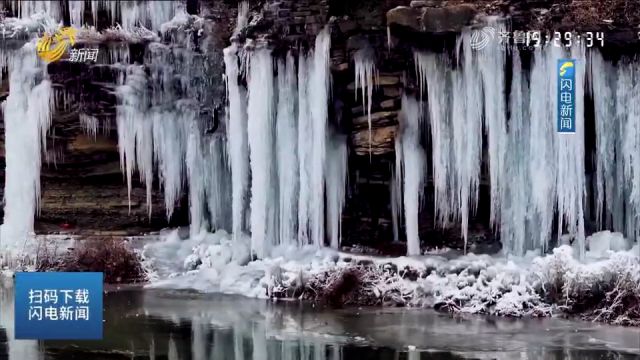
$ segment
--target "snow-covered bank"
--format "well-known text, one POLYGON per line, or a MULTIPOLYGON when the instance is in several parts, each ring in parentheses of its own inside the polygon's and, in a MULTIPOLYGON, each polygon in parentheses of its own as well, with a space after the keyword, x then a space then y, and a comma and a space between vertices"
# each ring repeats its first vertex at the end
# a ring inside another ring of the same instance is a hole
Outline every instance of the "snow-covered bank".
POLYGON ((529 255, 521 258, 510 258, 471 254, 450 260, 432 255, 409 257, 389 258, 350 254, 329 249, 277 247, 268 258, 250 261, 248 238, 234 243, 226 232, 206 233, 183 241, 175 231, 164 235, 161 241, 145 245, 141 252, 144 264, 152 279, 150 287, 162 288, 193 289, 204 292, 219 292, 262 298, 295 298, 326 301, 348 305, 398 305, 435 308, 456 312, 489 314, 507 316, 549 316, 562 313, 577 314, 596 320, 629 325, 640 325, 640 250, 637 244, 633 249, 616 234, 605 232, 595 234, 586 241, 593 243, 584 263, 577 260, 571 247, 564 245, 543 257, 529 255))

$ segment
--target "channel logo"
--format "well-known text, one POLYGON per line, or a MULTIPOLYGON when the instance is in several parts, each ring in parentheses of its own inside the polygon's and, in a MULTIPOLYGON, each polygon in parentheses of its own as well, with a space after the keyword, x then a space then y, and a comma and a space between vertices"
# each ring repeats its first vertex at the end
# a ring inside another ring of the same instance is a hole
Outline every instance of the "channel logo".
POLYGON ((482 29, 473 31, 471 37, 471 43, 470 45, 472 49, 477 50, 481 50, 487 47, 490 42, 494 40, 496 33, 496 29, 492 27, 485 27, 482 29))
POLYGON ((51 34, 46 34, 38 39, 36 46, 38 56, 43 60, 49 63, 54 62, 62 58, 62 57, 67 51, 69 47, 75 44, 76 34, 76 30, 71 27, 64 27, 51 34))

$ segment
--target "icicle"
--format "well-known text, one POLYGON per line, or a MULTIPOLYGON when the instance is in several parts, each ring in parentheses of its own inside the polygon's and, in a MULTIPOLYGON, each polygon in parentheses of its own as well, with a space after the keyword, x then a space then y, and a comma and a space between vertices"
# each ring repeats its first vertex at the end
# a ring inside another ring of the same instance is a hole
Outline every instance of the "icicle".
POLYGON ((153 140, 152 119, 148 116, 144 116, 134 121, 136 129, 135 131, 136 151, 136 167, 138 168, 141 182, 145 183, 147 209, 149 218, 151 218, 152 210, 152 197, 153 173, 153 140))
POLYGON ((621 120, 621 126, 623 130, 622 139, 622 160, 624 172, 624 179, 625 196, 629 200, 626 209, 626 232, 628 237, 633 238, 640 236, 640 117, 640 106, 637 101, 640 97, 640 68, 635 64, 623 66, 619 74, 619 80, 618 95, 621 95, 626 102, 625 107, 618 107, 618 115, 621 120))
MULTIPOLYGON (((429 121, 432 143, 432 165, 435 205, 436 223, 444 228, 458 212, 458 194, 454 191, 455 187, 454 165, 450 108, 447 84, 447 76, 451 70, 442 55, 415 52, 415 57, 419 72, 419 76, 427 88, 429 115, 429 121)), ((405 152, 402 156, 408 156, 405 152)))
POLYGON ((228 151, 230 162, 232 181, 232 232, 235 241, 241 234, 243 229, 245 206, 248 188, 249 176, 249 155, 247 135, 246 97, 245 93, 238 83, 239 70, 238 66, 237 49, 237 45, 233 44, 224 51, 225 73, 227 88, 227 96, 229 100, 228 111, 229 116, 227 129, 228 145, 228 151))
POLYGON ((320 200, 324 198, 325 182, 326 135, 328 115, 328 105, 331 81, 329 68, 330 58, 330 46, 331 36, 329 27, 325 27, 317 36, 309 76, 309 86, 307 90, 308 102, 311 118, 311 138, 303 140, 311 142, 310 171, 311 179, 310 198, 310 223, 312 244, 319 247, 324 245, 324 201, 320 200))
POLYGON ((298 81, 298 154, 300 186, 298 208, 298 241, 301 246, 310 243, 321 247, 324 243, 324 202, 325 188, 326 131, 327 126, 330 79, 329 65, 330 35, 329 29, 325 28, 317 37, 314 51, 306 58, 301 54, 299 58, 298 81))
POLYGON ((308 89, 309 85, 308 80, 309 66, 304 55, 301 53, 298 60, 298 148, 299 174, 299 190, 298 213, 298 246, 309 244, 310 238, 310 209, 309 205, 311 200, 311 177, 310 160, 312 149, 312 143, 310 140, 312 136, 311 126, 312 120, 309 114, 308 89))
MULTIPOLYGON (((189 202, 190 224, 190 234, 192 237, 207 229, 207 223, 205 215, 206 203, 205 164, 204 159, 202 138, 200 129, 197 122, 192 121, 188 129, 186 152, 187 173, 189 185, 189 202)), ((190 118, 195 118, 195 111, 191 109, 194 113, 190 118)))
POLYGON ((51 123, 51 115, 53 104, 53 93, 51 82, 46 79, 37 83, 39 79, 46 71, 37 58, 32 44, 27 44, 9 59, 9 83, 10 93, 3 105, 3 110, 5 125, 5 158, 6 162, 4 200, 4 222, 0 230, 0 239, 3 251, 3 263, 10 263, 18 248, 26 245, 27 236, 33 231, 35 213, 39 210, 41 157, 42 151, 46 149, 46 135, 51 123))
POLYGON ((238 14, 237 19, 236 26, 234 30, 234 36, 236 35, 244 28, 248 25, 249 5, 248 1, 241 1, 238 5, 238 14))
POLYGON ((121 63, 126 65, 130 63, 130 53, 128 44, 111 44, 107 47, 107 51, 109 64, 116 64, 121 63))
POLYGON ((91 6, 92 20, 92 24, 96 29, 97 27, 98 16, 99 6, 99 0, 91 0, 91 6))
POLYGON ((178 354, 178 351, 176 342, 172 334, 169 335, 168 345, 167 356, 167 360, 179 360, 180 358, 178 354))
POLYGON ((51 18, 57 20, 61 20, 60 2, 55 0, 40 0, 38 1, 21 1, 17 2, 18 8, 18 16, 21 18, 29 18, 33 15, 38 14, 45 14, 51 18))
MULTIPOLYGON (((505 86, 505 54, 499 41, 491 41, 487 47, 478 52, 478 64, 482 78, 484 97, 485 127, 488 140, 491 203, 491 222, 494 226, 500 223, 500 196, 502 188, 502 178, 506 141, 506 117, 505 86)), ((501 33, 506 30, 504 25, 495 18, 491 18, 488 25, 496 29, 497 33, 501 33)))
POLYGON ((140 2, 136 1, 125 1, 118 4, 120 8, 120 24, 125 30, 130 30, 141 25, 141 20, 144 19, 144 8, 140 2))
POLYGON ((403 201, 402 197, 403 195, 403 170, 402 168, 404 160, 403 156, 402 139, 402 134, 399 130, 394 142, 395 166, 393 169, 393 175, 391 184, 392 218, 392 223, 394 235, 394 241, 400 241, 400 229, 402 221, 403 201))
POLYGON ((529 212, 533 222, 532 228, 538 231, 532 233, 536 246, 545 249, 548 245, 551 235, 556 199, 556 155, 555 151, 556 127, 556 106, 557 60, 561 57, 559 48, 552 47, 544 51, 539 49, 534 52, 530 86, 529 109, 530 118, 529 125, 529 157, 528 164, 531 183, 529 212))
POLYGON ((634 168, 635 139, 633 138, 636 119, 630 110, 635 108, 635 103, 632 96, 634 92, 634 67, 632 63, 628 63, 624 60, 618 64, 617 81, 615 92, 615 118, 619 128, 616 138, 616 176, 615 199, 616 211, 613 218, 614 227, 625 233, 627 237, 632 238, 636 237, 636 220, 637 212, 634 213, 631 196, 635 174, 639 171, 634 168))
POLYGON ((297 234, 297 201, 299 182, 298 172, 297 145, 296 97, 297 92, 295 58, 289 53, 286 59, 286 66, 284 61, 278 62, 278 100, 276 130, 276 150, 279 186, 279 220, 280 225, 279 242, 283 244, 295 244, 295 238, 297 234))
POLYGON ((227 156, 225 149, 225 142, 223 137, 219 135, 208 136, 206 140, 204 163, 205 175, 205 190, 209 214, 209 220, 213 230, 230 228, 230 213, 228 210, 228 205, 231 201, 231 194, 229 190, 231 188, 230 177, 228 171, 228 166, 226 162, 227 156))
POLYGON ((421 116, 420 105, 417 101, 404 95, 402 99, 402 110, 400 138, 401 150, 401 162, 397 162, 396 173, 402 174, 404 193, 404 206, 406 226, 407 248, 407 255, 421 255, 419 233, 419 211, 424 185, 424 176, 425 158, 424 151, 420 144, 420 131, 421 127, 420 120, 421 116))
POLYGON ((556 132, 558 147, 556 151, 557 155, 557 182, 559 233, 565 224, 569 233, 574 236, 579 248, 579 257, 583 259, 585 252, 584 209, 583 200, 585 193, 585 174, 584 163, 585 159, 584 150, 584 98, 586 58, 585 53, 585 48, 580 46, 573 46, 571 54, 572 58, 576 59, 575 71, 576 75, 574 87, 576 100, 574 109, 575 113, 576 134, 561 134, 556 132))
POLYGON ((345 191, 347 179, 347 155, 346 137, 342 135, 334 134, 330 139, 328 143, 326 164, 327 168, 326 180, 327 216, 327 225, 329 233, 329 239, 332 248, 339 248, 341 240, 342 211, 345 201, 345 191))
POLYGON ((144 20, 151 30, 157 31, 161 29, 163 23, 171 21, 177 13, 177 9, 179 6, 179 2, 173 1, 146 1, 146 12, 144 20))
POLYGON ((69 11, 70 15, 71 25, 75 27, 81 27, 84 23, 83 19, 85 7, 85 1, 75 1, 71 0, 73 1, 69 1, 69 11))
POLYGON ((117 12, 120 16, 119 22, 122 27, 127 30, 131 30, 137 27, 142 27, 157 31, 161 29, 163 24, 170 21, 176 13, 177 2, 173 1, 148 1, 144 2, 134 1, 123 1, 121 2, 109 2, 112 19, 116 19, 116 7, 112 6, 115 4, 119 8, 119 12, 117 12))
POLYGON ((373 89, 377 81, 378 75, 375 63, 375 57, 372 48, 366 47, 355 52, 353 56, 355 67, 355 87, 356 101, 358 97, 358 89, 362 90, 361 91, 363 110, 366 113, 368 121, 369 141, 369 148, 370 158, 371 160, 372 131, 372 120, 371 116, 372 108, 372 101, 373 89))
POLYGON ((151 215, 151 200, 150 196, 153 178, 152 131, 151 122, 146 113, 148 105, 146 91, 147 82, 145 72, 141 66, 134 65, 128 67, 126 76, 121 81, 121 85, 117 88, 116 93, 120 102, 116 109, 116 120, 118 131, 118 144, 120 155, 121 168, 126 178, 128 192, 129 210, 131 210, 131 200, 132 178, 134 170, 138 167, 141 179, 147 186, 147 208, 151 215))
POLYGON ((390 186, 390 195, 392 219, 392 227, 394 242, 400 242, 400 229, 402 218, 402 191, 401 186, 402 182, 397 179, 401 173, 401 165, 398 165, 398 161, 402 162, 401 156, 399 153, 399 142, 397 137, 396 140, 396 167, 392 171, 392 176, 389 184, 390 186))
POLYGON ((510 113, 507 149, 505 156, 505 172, 504 176, 510 178, 509 185, 502 188, 501 209, 501 239, 508 254, 524 255, 525 251, 533 247, 527 245, 526 241, 528 237, 526 224, 530 190, 527 162, 529 155, 528 143, 529 139, 528 128, 525 121, 528 117, 525 104, 527 84, 523 74, 519 51, 514 49, 513 54, 513 74, 510 97, 510 113))
POLYGON ((250 217, 251 229, 251 247, 258 257, 266 256, 270 246, 268 242, 269 230, 269 209, 273 203, 271 164, 273 157, 273 116, 274 98, 273 67, 270 50, 264 49, 258 49, 250 57, 248 88, 248 140, 250 152, 250 166, 252 175, 251 188, 251 213, 250 217))
POLYGON ((164 190, 164 199, 166 215, 167 219, 170 219, 177 203, 184 185, 184 180, 183 173, 185 170, 185 162, 188 127, 192 120, 187 117, 194 115, 186 109, 177 108, 179 116, 174 119, 175 113, 168 111, 161 111, 159 110, 152 112, 154 157, 159 176, 160 183, 164 190))
MULTIPOLYGON (((452 115, 452 130, 454 155, 453 170, 455 177, 457 205, 459 215, 461 219, 461 231, 465 244, 465 253, 467 244, 470 213, 474 213, 477 207, 482 157, 482 112, 478 110, 482 108, 482 85, 476 59, 473 56, 473 50, 471 46, 471 37, 470 33, 464 33, 458 41, 458 57, 460 61, 460 51, 464 51, 464 58, 459 63, 460 70, 455 71, 452 75, 453 96, 452 115)), ((455 209, 452 213, 456 213, 455 209)))
POLYGON ((84 132, 95 140, 97 136, 99 125, 98 119, 96 117, 83 113, 79 113, 79 120, 84 132))
MULTIPOLYGON (((624 232, 624 201, 623 197, 624 187, 623 183, 618 184, 618 164, 622 164, 618 159, 622 150, 620 144, 623 137, 619 119, 616 115, 616 102, 623 102, 628 93, 615 96, 615 90, 617 73, 612 64, 605 62, 599 51, 590 51, 590 81, 594 102, 596 134, 596 218, 599 229, 608 228, 618 232, 624 232)), ((625 65, 621 62, 618 66, 621 70, 625 65)))

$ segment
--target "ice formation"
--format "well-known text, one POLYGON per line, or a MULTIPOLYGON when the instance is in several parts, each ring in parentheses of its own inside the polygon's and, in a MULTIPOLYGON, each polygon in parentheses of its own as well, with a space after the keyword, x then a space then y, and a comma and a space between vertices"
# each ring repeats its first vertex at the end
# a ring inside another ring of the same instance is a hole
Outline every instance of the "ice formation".
MULTIPOLYGON (((447 77, 450 73, 448 61, 444 56, 431 53, 416 52, 415 57, 418 75, 425 87, 421 87, 421 93, 427 93, 428 115, 429 119, 428 123, 432 142, 432 173, 434 188, 435 209, 436 223, 442 226, 447 226, 451 220, 457 208, 453 168, 454 164, 452 144, 451 113, 450 98, 447 94, 447 77)), ((403 157, 407 156, 407 152, 403 152, 403 157)))
POLYGON ((286 244, 296 244, 297 228, 297 207, 299 186, 297 150, 298 146, 298 133, 296 103, 297 91, 297 73, 294 56, 290 52, 285 59, 278 62, 278 101, 276 127, 276 144, 278 177, 279 181, 278 186, 280 191, 278 204, 279 208, 279 242, 286 244))
POLYGON ((82 113, 77 116, 79 116, 79 120, 84 131, 88 135, 94 139, 96 138, 99 130, 99 123, 98 119, 94 116, 85 114, 86 113, 82 113))
POLYGON ((360 88, 363 111, 367 115, 369 135, 369 150, 371 153, 372 137, 372 121, 371 117, 372 109, 372 102, 373 90, 378 78, 378 72, 375 63, 375 57, 373 51, 369 46, 356 51, 353 56, 355 77, 355 87, 356 101, 358 98, 358 93, 360 88))
POLYGON ((244 211, 247 194, 249 175, 247 133, 246 102, 246 96, 243 90, 238 83, 239 70, 238 59, 236 55, 237 47, 235 44, 224 50, 225 71, 227 88, 227 95, 229 99, 228 110, 227 142, 232 178, 232 233, 236 236, 242 233, 244 225, 244 211))
MULTIPOLYGON (((396 162, 390 186, 395 240, 399 240, 400 222, 404 221, 409 255, 420 255, 418 223, 422 192, 427 181, 433 180, 436 225, 443 227, 459 226, 466 245, 470 224, 478 204, 481 170, 487 160, 491 223, 509 254, 522 255, 531 250, 549 251, 556 239, 567 235, 576 241, 579 258, 587 251, 585 228, 590 200, 595 198, 595 216, 601 229, 612 229, 635 239, 640 233, 640 186, 637 180, 640 167, 640 115, 634 100, 640 88, 637 63, 624 57, 614 65, 596 51, 573 45, 571 52, 554 46, 536 50, 524 65, 517 51, 503 52, 496 41, 481 51, 472 50, 470 32, 460 34, 454 54, 415 51, 419 95, 403 97, 402 128, 396 142, 396 162), (576 58, 577 134, 562 136, 555 131, 556 106, 555 89, 557 59, 576 58), (585 173, 585 87, 593 94, 595 115, 596 167, 593 193, 585 173), (428 156, 431 177, 425 176, 428 156)), ((228 229, 239 242, 250 233, 255 254, 265 258, 275 245, 339 246, 347 176, 345 137, 333 131, 328 111, 331 89, 329 27, 319 33, 313 46, 275 58, 264 46, 242 48, 238 35, 249 19, 247 4, 242 2, 231 46, 223 51, 228 104, 223 130, 209 135, 204 123, 211 120, 201 104, 211 105, 206 82, 191 81, 207 77, 200 54, 190 48, 192 42, 161 44, 158 31, 164 34, 195 20, 176 2, 117 2, 96 1, 68 2, 72 25, 96 25, 99 10, 109 14, 103 33, 86 27, 78 31, 84 36, 102 41, 112 36, 151 41, 145 49, 145 66, 132 64, 128 49, 110 45, 106 59, 119 74, 116 92, 118 103, 116 118, 122 169, 129 192, 138 180, 146 187, 148 214, 153 214, 153 186, 158 183, 163 189, 165 213, 169 219, 184 191, 188 191, 191 235, 217 229, 228 229)), ((39 156, 44 144, 40 140, 21 150, 8 136, 7 186, 23 189, 9 192, 29 199, 20 211, 12 194, 7 196, 4 232, 14 229, 22 234, 32 230, 33 220, 23 220, 37 209, 39 156), (34 170, 17 169, 12 156, 17 151, 36 160, 34 170), (16 173, 27 182, 11 182, 16 173)), ((39 120, 30 129, 8 125, 7 130, 35 132, 43 140, 48 124, 51 93, 49 81, 20 69, 27 64, 13 59, 8 66, 12 84, 20 75, 30 87, 8 96, 5 114, 18 111, 39 120)), ((32 32, 56 23, 63 12, 58 1, 22 2, 8 2, 13 17, 2 22, 32 32)), ((370 49, 361 49, 354 54, 356 93, 361 96, 371 132, 372 95, 378 72, 370 49)), ((85 132, 94 137, 99 129, 97 119, 85 113, 79 117, 85 132)), ((489 25, 503 31, 505 25, 492 18, 489 25)))
MULTIPOLYGON (((405 95, 402 100, 402 125, 401 134, 396 141, 396 151, 397 161, 395 171, 395 180, 398 184, 402 183, 404 210, 404 218, 406 222, 407 250, 407 255, 420 255, 420 241, 418 232, 419 222, 419 211, 424 185, 424 168, 426 164, 423 150, 420 144, 420 130, 422 113, 418 101, 405 95)), ((394 191, 400 192, 399 187, 394 191)))
POLYGON ((523 242, 530 236, 526 233, 527 223, 528 199, 527 192, 522 191, 530 186, 529 181, 527 163, 521 160, 529 157, 529 130, 526 124, 529 112, 527 107, 523 106, 527 93, 528 86, 527 81, 523 75, 522 63, 518 52, 514 52, 512 60, 513 68, 513 74, 512 83, 509 95, 510 112, 508 136, 506 146, 509 150, 505 155, 505 168, 511 169, 511 176, 510 186, 505 187, 501 200, 503 204, 501 228, 501 238, 509 253, 517 253, 527 248, 523 242))
POLYGON ((452 125, 453 146, 455 161, 458 165, 454 167, 455 180, 458 187, 456 194, 457 204, 461 225, 462 235, 465 240, 465 251, 468 234, 469 217, 475 212, 478 202, 478 197, 482 157, 482 114, 478 111, 482 106, 481 92, 480 74, 477 68, 477 59, 471 56, 465 56, 461 59, 461 52, 469 55, 472 51, 470 35, 465 32, 459 39, 457 45, 457 57, 459 65, 466 70, 462 71, 458 70, 452 73, 452 84, 454 94, 464 94, 464 96, 453 96, 452 125))
MULTIPOLYGON (((232 225, 231 229, 233 236, 237 239, 242 233, 245 228, 245 209, 248 197, 249 167, 246 105, 247 107, 246 91, 239 85, 239 79, 241 72, 240 63, 238 55, 238 44, 234 41, 228 48, 224 49, 225 76, 228 102, 227 111, 227 150, 231 175, 232 189, 232 225)), ((234 32, 234 36, 247 24, 248 2, 241 2, 239 6, 237 23, 234 32)))
MULTIPOLYGON (((244 241, 243 231, 250 234, 252 253, 260 258, 269 256, 271 248, 280 244, 325 246, 325 236, 331 246, 339 246, 341 218, 346 192, 347 155, 344 135, 329 133, 328 105, 330 93, 329 52, 330 36, 328 28, 319 35, 314 48, 300 52, 297 67, 293 53, 281 58, 274 57, 268 48, 242 49, 235 42, 224 51, 225 75, 228 101, 225 131, 207 135, 196 101, 206 96, 205 87, 194 87, 188 80, 193 76, 203 76, 197 55, 188 48, 152 43, 147 52, 149 75, 145 74, 141 65, 119 63, 120 77, 116 93, 119 101, 116 114, 122 168, 130 192, 137 174, 147 190, 147 207, 151 216, 153 178, 157 175, 164 190, 166 214, 170 217, 183 190, 188 189, 191 236, 196 236, 204 230, 224 229, 232 232, 238 242, 244 241), (325 234, 325 223, 331 229, 325 234), (246 78, 246 89, 241 80, 246 78)), ((247 17, 243 9, 238 17, 247 17)))
MULTIPOLYGON (((459 37, 454 65, 447 55, 420 51, 414 52, 420 93, 426 101, 425 110, 428 117, 428 129, 431 140, 431 157, 434 191, 436 224, 442 227, 460 224, 465 244, 468 236, 469 219, 476 211, 483 156, 483 129, 486 136, 490 190, 491 222, 497 231, 508 253, 519 255, 534 249, 549 250, 552 240, 568 233, 579 245, 578 256, 583 257, 585 250, 585 198, 587 194, 585 164, 584 101, 589 67, 606 69, 593 76, 594 93, 599 93, 595 105, 597 122, 615 114, 614 104, 608 99, 614 90, 615 75, 596 49, 588 56, 585 48, 577 45, 569 52, 557 47, 534 50, 529 76, 525 76, 518 51, 510 51, 511 61, 507 63, 506 52, 494 47, 477 52, 470 47, 470 34, 464 31, 459 37), (556 132, 556 62, 563 58, 575 58, 578 63, 576 78, 576 134, 564 136, 556 132), (507 83, 506 64, 511 63, 513 75, 507 83), (551 233, 557 228, 557 236, 551 233)), ((624 203, 621 186, 630 199, 636 199, 631 175, 639 165, 633 149, 637 149, 635 132, 637 119, 633 111, 616 115, 621 125, 608 126, 597 124, 598 143, 608 148, 598 149, 597 212, 602 219, 605 203, 608 208, 608 221, 616 221, 614 230, 623 231, 621 223, 626 224, 625 233, 632 239, 637 228, 637 204, 632 201, 624 203), (614 133, 623 129, 619 136, 614 133)), ((633 90, 633 79, 623 62, 620 66, 618 103, 625 103, 633 90)), ((408 154, 396 151, 400 160, 408 154)), ((492 25, 504 26, 493 20, 492 25)))
POLYGON ((330 137, 327 145, 326 172, 327 225, 328 231, 328 238, 330 246, 335 249, 340 248, 341 238, 342 211, 345 204, 348 167, 348 161, 347 140, 346 136, 338 135, 334 135, 330 137))
POLYGON ((53 106, 53 92, 51 83, 46 76, 46 71, 35 54, 35 45, 28 42, 24 47, 7 55, 8 63, 3 65, 8 66, 10 93, 3 105, 5 128, 5 148, 6 160, 4 202, 4 220, 0 230, 0 243, 2 247, 3 264, 7 264, 15 259, 11 258, 26 248, 28 239, 34 228, 34 217, 39 209, 41 155, 46 146, 46 137, 51 121, 51 114, 53 106))
POLYGON ((64 12, 62 5, 68 6, 67 10, 70 17, 71 25, 76 27, 89 26, 98 26, 99 11, 105 11, 108 16, 106 22, 100 21, 103 25, 116 26, 129 30, 136 28, 145 28, 155 31, 161 30, 163 24, 169 22, 182 10, 183 4, 179 1, 126 1, 92 0, 88 2, 76 0, 65 2, 53 0, 21 1, 11 0, 6 2, 5 7, 10 10, 20 18, 27 19, 36 16, 44 15, 60 21, 64 12), (84 12, 88 5, 91 16, 87 19, 84 12))
POLYGON ((308 88, 309 88, 308 79, 309 66, 308 61, 304 55, 300 54, 298 60, 298 150, 299 186, 298 209, 298 245, 307 244, 310 238, 310 225, 309 220, 311 196, 310 172, 311 144, 309 140, 312 136, 311 125, 311 120, 309 113, 308 88))
MULTIPOLYGON (((328 28, 319 33, 314 47, 299 52, 298 64, 292 53, 278 60, 265 50, 246 51, 234 40, 249 20, 247 2, 240 3, 233 44, 223 52, 228 103, 224 131, 208 134, 201 104, 210 101, 209 81, 192 81, 210 77, 202 63, 204 57, 192 48, 192 41, 163 44, 158 34, 199 22, 199 18, 186 14, 182 4, 178 1, 121 3, 96 0, 88 2, 68 2, 70 21, 78 30, 78 39, 98 42, 117 39, 135 42, 145 41, 144 65, 133 64, 127 47, 109 45, 106 56, 102 57, 116 76, 116 121, 121 165, 131 204, 133 187, 140 183, 146 188, 146 206, 150 219, 154 212, 153 187, 159 185, 163 192, 166 217, 171 218, 184 192, 188 192, 191 235, 195 236, 203 230, 227 229, 241 243, 245 230, 251 235, 256 256, 266 256, 270 247, 280 244, 325 246, 325 239, 334 246, 339 245, 341 216, 346 194, 346 144, 343 135, 329 133, 328 108, 331 82, 329 67, 330 32, 328 28), (100 31, 96 30, 98 14, 107 12, 107 21, 100 21, 100 31), (325 224, 331 229, 325 234, 325 224)), ((4 7, 17 18, 6 17, 2 22, 11 28, 34 34, 43 29, 53 30, 60 25, 64 2, 44 1, 40 2, 8 2, 4 7)), ((80 125, 89 136, 97 137, 100 122, 92 115, 83 113, 79 117, 80 125)), ((6 104, 9 109, 20 95, 13 91, 6 104)), ((32 229, 33 215, 30 221, 18 226, 24 231, 32 229)), ((39 100, 48 101, 49 97, 40 95, 39 100)), ((20 214, 25 218, 36 210, 20 214)), ((7 199, 7 209, 14 203, 7 199)), ((65 98, 64 105, 74 101, 65 98)), ((35 201, 25 203, 38 207, 35 201)), ((8 209, 7 218, 14 216, 8 209)))
POLYGON ((323 199, 325 187, 325 166, 329 99, 331 79, 330 68, 330 45, 331 39, 330 28, 327 26, 317 35, 313 54, 310 60, 309 86, 307 90, 308 102, 311 124, 312 138, 306 140, 311 142, 310 173, 310 214, 311 242, 316 246, 323 246, 325 235, 325 225, 324 218, 325 208, 323 199))
MULTIPOLYGON (((492 225, 496 226, 500 223, 501 199, 501 191, 507 178, 503 178, 504 170, 504 157, 507 152, 506 147, 507 133, 506 125, 505 70, 505 52, 500 48, 504 45, 497 41, 491 41, 485 51, 469 52, 467 56, 477 56, 478 68, 481 74, 485 116, 484 121, 484 126, 487 137, 490 184, 491 213, 490 217, 492 225)), ((505 25, 493 18, 487 23, 496 29, 498 34, 505 30, 505 25)))
POLYGON ((248 81, 248 138, 250 159, 251 177, 250 223, 251 229, 252 248, 260 258, 265 256, 269 245, 274 243, 275 232, 272 212, 275 207, 271 205, 274 198, 272 163, 274 143, 273 139, 274 135, 273 126, 274 104, 273 63, 270 50, 261 49, 254 52, 250 57, 248 81))
POLYGON ((640 170, 640 162, 637 149, 640 144, 638 140, 640 133, 640 113, 635 102, 640 86, 638 79, 638 67, 629 59, 624 58, 614 66, 603 59, 601 54, 592 51, 590 58, 591 70, 590 74, 593 96, 595 104, 597 172, 596 177, 596 213, 600 228, 609 228, 623 233, 630 238, 638 237, 640 233, 640 202, 639 198, 640 190, 637 179, 640 170))

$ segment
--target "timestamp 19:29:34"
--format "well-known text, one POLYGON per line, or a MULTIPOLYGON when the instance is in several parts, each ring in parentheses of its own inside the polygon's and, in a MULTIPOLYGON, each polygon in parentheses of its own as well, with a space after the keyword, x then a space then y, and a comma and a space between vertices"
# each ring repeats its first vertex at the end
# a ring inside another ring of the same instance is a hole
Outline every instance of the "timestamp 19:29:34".
POLYGON ((604 42, 605 36, 604 32, 588 32, 582 33, 553 31, 555 32, 529 31, 514 31, 512 32, 504 32, 500 34, 500 42, 504 45, 508 44, 533 49, 551 45, 557 47, 564 47, 568 48, 576 45, 578 46, 583 45, 588 48, 597 47, 604 47, 604 42))

